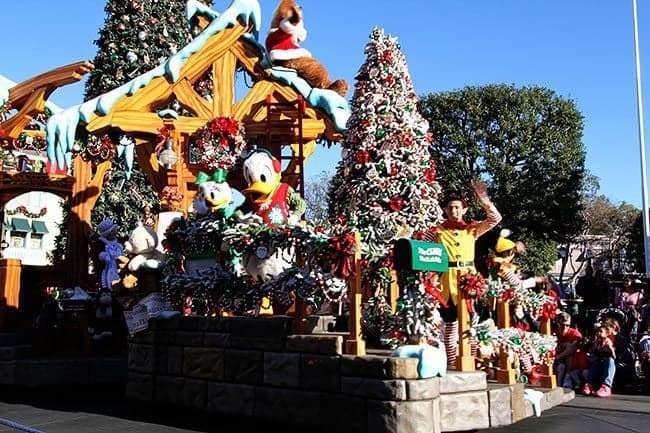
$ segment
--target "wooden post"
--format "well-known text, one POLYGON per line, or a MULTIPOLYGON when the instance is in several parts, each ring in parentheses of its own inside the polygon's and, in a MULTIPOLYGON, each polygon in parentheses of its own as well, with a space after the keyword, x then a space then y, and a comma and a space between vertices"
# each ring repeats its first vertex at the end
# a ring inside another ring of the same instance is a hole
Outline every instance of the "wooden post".
POLYGON ((346 343, 345 350, 346 354, 361 355, 366 355, 366 346, 365 341, 362 336, 361 323, 361 310, 362 298, 361 275, 361 239, 359 231, 355 233, 354 274, 349 281, 348 296, 349 303, 350 321, 349 325, 350 329, 349 337, 346 343))
POLYGON ((509 301, 497 301, 497 327, 500 329, 505 329, 511 327, 510 318, 510 306, 509 301))
MULTIPOLYGON (((509 358, 509 352, 506 350, 501 350, 499 357, 499 362, 497 370, 497 382, 501 384, 513 384, 517 381, 515 368, 513 368, 509 358)), ((510 319, 510 306, 509 301, 497 301, 496 309, 497 319, 497 328, 502 329, 508 328, 511 326, 510 319)))
MULTIPOLYGON (((294 303, 295 307, 295 317, 292 324, 292 330, 294 334, 307 334, 311 333, 309 321, 307 318, 309 312, 307 303, 302 299, 296 295, 294 303)), ((305 264, 304 257, 299 248, 296 248, 296 263, 302 268, 305 264)))
POLYGON ((21 260, 12 258, 0 258, 0 298, 6 298, 6 305, 18 308, 19 306, 20 285, 21 275, 21 260))
MULTIPOLYGON (((553 372, 552 367, 552 361, 549 361, 550 365, 548 364, 544 364, 540 366, 541 374, 539 383, 539 387, 546 388, 553 388, 557 387, 557 381, 556 377, 553 372)), ((546 318, 542 318, 540 325, 540 333, 548 336, 552 335, 551 323, 550 319, 546 318)))
POLYGON ((551 336, 552 334, 551 321, 547 318, 542 318, 540 325, 540 332, 542 335, 551 336))
POLYGON ((512 366, 512 362, 510 360, 510 354, 508 350, 504 346, 499 354, 499 363, 497 371, 497 382, 501 384, 512 384, 517 383, 516 372, 512 366))
POLYGON ((467 308, 467 300, 460 295, 459 294, 457 310, 459 329, 459 343, 456 370, 466 372, 475 371, 476 367, 474 357, 471 352, 470 332, 471 322, 471 317, 467 308))
POLYGON ((393 314, 395 314, 397 310, 397 301, 399 297, 399 286, 397 280, 397 272, 395 269, 391 269, 390 273, 391 279, 389 298, 389 303, 390 303, 393 314))

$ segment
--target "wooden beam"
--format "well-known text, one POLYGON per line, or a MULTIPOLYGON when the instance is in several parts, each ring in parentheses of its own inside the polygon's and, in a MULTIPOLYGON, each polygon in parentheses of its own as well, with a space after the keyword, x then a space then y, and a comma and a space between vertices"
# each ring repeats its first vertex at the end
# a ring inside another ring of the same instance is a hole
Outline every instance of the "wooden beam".
POLYGON ((229 51, 214 62, 212 66, 213 86, 213 102, 212 117, 225 116, 231 116, 235 97, 235 76, 237 59, 233 53, 229 51))
POLYGON ((85 61, 81 61, 54 69, 38 75, 20 83, 9 89, 9 103, 15 108, 21 107, 30 95, 37 89, 42 88, 44 100, 49 98, 50 94, 59 87, 79 81, 87 73, 94 68, 91 62, 85 61))
MULTIPOLYGON (((87 130, 95 134, 100 133, 103 129, 118 128, 125 132, 158 135, 161 128, 165 125, 163 119, 155 113, 151 113, 132 111, 122 111, 113 113, 112 115, 96 118, 88 124, 87 130)), ((174 123, 175 127, 180 133, 191 134, 206 123, 207 119, 180 116, 174 123)))
POLYGON ((235 105, 232 112, 234 117, 239 120, 243 120, 253 115, 251 111, 254 104, 263 102, 265 98, 273 89, 273 84, 268 81, 258 81, 253 87, 247 94, 247 95, 238 102, 235 105))
POLYGON ((22 106, 16 114, 4 122, 0 123, 0 127, 5 131, 5 136, 15 138, 17 138, 24 129, 33 119, 36 115, 43 112, 45 105, 45 89, 41 87, 33 91, 23 102, 22 106))
POLYGON ((247 32, 250 31, 250 27, 245 27, 241 25, 236 26, 222 31, 208 39, 204 46, 200 51, 201 55, 197 55, 191 56, 181 69, 180 76, 186 77, 190 82, 194 82, 201 77, 206 70, 208 65, 212 64, 226 53, 229 49, 231 45, 247 32))
POLYGON ((262 59, 257 48, 241 39, 240 39, 230 47, 230 51, 234 54, 238 61, 242 66, 252 77, 256 81, 260 80, 266 75, 261 66, 262 59))
POLYGON ((186 78, 183 78, 174 85, 173 91, 180 103, 192 111, 194 111, 197 116, 206 119, 212 119, 212 108, 206 99, 198 95, 191 84, 186 78))
POLYGON ((110 112, 121 111, 142 111, 150 112, 156 110, 159 105, 167 101, 172 96, 172 88, 169 82, 165 76, 161 76, 153 79, 145 86, 139 89, 132 95, 123 95, 113 106, 110 112))

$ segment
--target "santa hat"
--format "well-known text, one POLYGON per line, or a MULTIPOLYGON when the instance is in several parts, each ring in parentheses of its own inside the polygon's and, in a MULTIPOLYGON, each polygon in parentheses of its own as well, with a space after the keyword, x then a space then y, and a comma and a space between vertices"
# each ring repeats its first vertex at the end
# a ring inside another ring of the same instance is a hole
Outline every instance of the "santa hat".
POLYGON ((495 252, 499 253, 511 250, 516 246, 516 243, 511 240, 507 238, 511 233, 511 231, 507 229, 502 229, 500 233, 497 241, 495 247, 495 252))

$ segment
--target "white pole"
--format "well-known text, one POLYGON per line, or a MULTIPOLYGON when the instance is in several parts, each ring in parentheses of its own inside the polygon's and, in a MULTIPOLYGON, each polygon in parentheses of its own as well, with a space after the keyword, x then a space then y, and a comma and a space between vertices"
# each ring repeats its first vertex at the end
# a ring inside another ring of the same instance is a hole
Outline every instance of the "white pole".
POLYGON ((650 275, 650 231, 648 201, 647 182, 644 133, 644 125, 640 62, 638 34, 637 0, 633 0, 634 37, 635 53, 636 75, 636 85, 638 116, 639 140, 641 165, 642 185, 642 209, 644 237, 644 247, 646 276, 650 275))

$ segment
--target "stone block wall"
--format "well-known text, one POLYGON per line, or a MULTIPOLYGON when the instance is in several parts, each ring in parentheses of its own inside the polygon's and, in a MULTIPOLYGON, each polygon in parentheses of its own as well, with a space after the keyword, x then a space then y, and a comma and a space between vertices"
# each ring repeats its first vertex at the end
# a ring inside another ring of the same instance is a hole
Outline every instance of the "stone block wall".
POLYGON ((308 427, 313 431, 340 431, 364 433, 461 431, 490 427, 491 414, 495 413, 493 426, 512 423, 512 387, 489 392, 484 372, 449 374, 442 378, 418 379, 416 359, 374 355, 358 356, 343 355, 343 335, 291 335, 292 318, 287 316, 210 318, 182 317, 169 320, 152 320, 148 330, 133 337, 129 343, 126 397, 133 401, 181 407, 217 415, 252 417, 270 422, 308 427))

